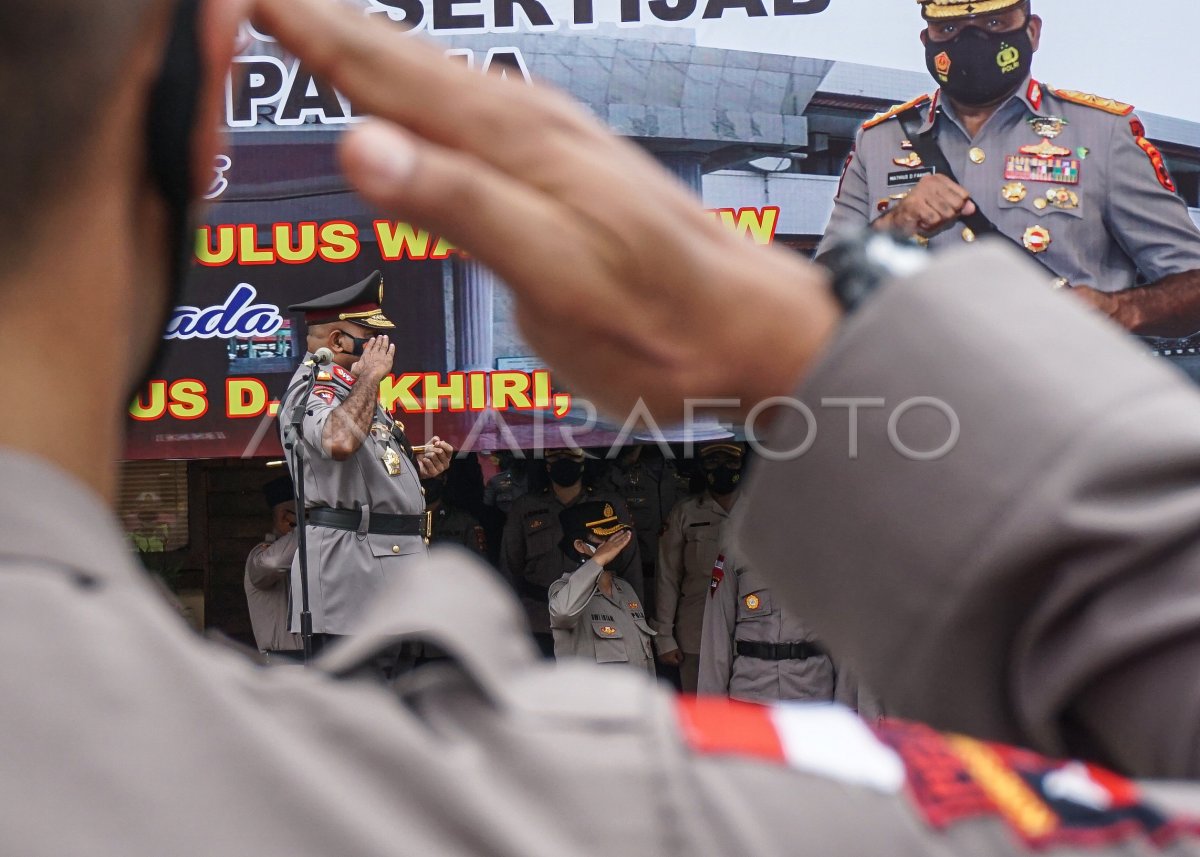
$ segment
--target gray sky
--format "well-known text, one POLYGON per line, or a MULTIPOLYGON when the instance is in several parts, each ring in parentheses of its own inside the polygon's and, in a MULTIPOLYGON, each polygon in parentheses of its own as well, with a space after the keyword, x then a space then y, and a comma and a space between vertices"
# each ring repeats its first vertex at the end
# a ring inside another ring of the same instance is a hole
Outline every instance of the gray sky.
MULTIPOLYGON (((1035 0, 1035 12, 1045 20, 1041 49, 1034 61, 1034 76, 1056 87, 1087 91, 1132 103, 1143 110, 1200 121, 1200 88, 1195 81, 1200 48, 1200 4, 1190 0, 1035 0)), ((874 65, 924 71, 924 55, 917 38, 923 26, 916 0, 832 0, 829 10, 816 15, 748 21, 729 14, 719 21, 697 21, 696 42, 709 46, 845 60, 874 65)))

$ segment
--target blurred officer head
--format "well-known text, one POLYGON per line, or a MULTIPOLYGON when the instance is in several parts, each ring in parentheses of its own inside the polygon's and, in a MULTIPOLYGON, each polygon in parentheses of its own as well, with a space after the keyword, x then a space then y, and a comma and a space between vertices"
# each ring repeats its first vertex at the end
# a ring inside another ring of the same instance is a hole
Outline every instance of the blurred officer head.
POLYGON ((550 480, 559 487, 567 488, 580 484, 583 479, 585 455, 582 449, 575 448, 552 449, 545 452, 545 467, 550 480))
POLYGON ((698 457, 705 484, 710 493, 718 497, 730 495, 740 487, 742 476, 745 454, 744 448, 741 444, 729 441, 706 443, 699 448, 698 457))
POLYGON ((560 512, 559 519, 563 534, 559 544, 560 548, 567 557, 579 562, 584 562, 594 554, 598 546, 612 536, 629 527, 618 520, 614 507, 609 503, 598 500, 579 503, 560 512))
POLYGON ((342 288, 305 302, 291 305, 288 309, 293 312, 302 312, 307 329, 306 346, 309 353, 326 346, 334 353, 334 362, 348 370, 363 352, 363 348, 368 340, 379 334, 391 334, 396 327, 383 312, 383 279, 380 271, 374 271, 365 278, 348 287, 342 288))
POLYGON ((294 529, 296 525, 296 520, 293 484, 289 475, 283 475, 266 483, 263 488, 265 500, 272 513, 273 532, 278 536, 282 536, 294 529))
POLYGON ((76 444, 78 460, 53 429, 13 440, 13 444, 66 466, 111 499, 116 476, 109 451, 118 450, 129 393, 143 377, 159 344, 184 248, 193 234, 178 213, 211 182, 223 109, 224 84, 241 16, 239 0, 203 0, 198 9, 176 14, 176 3, 165 0, 5 0, 0 5, 0 98, 7 122, 0 138, 0 162, 6 169, 0 185, 0 248, 6 261, 0 274, 0 337, 9 342, 27 342, 31 331, 54 330, 54 336, 37 352, 41 406, 79 414, 89 426, 91 444, 76 444), (181 17, 188 22, 193 50, 166 50, 181 17), (78 382, 85 370, 94 383, 78 382))
POLYGON ((919 0, 927 26, 920 36, 926 51, 927 68, 943 91, 956 103, 973 107, 985 107, 1000 103, 1015 93, 1030 73, 1033 55, 1039 47, 1042 20, 1032 13, 1030 0, 981 0, 974 2, 959 0, 919 0))

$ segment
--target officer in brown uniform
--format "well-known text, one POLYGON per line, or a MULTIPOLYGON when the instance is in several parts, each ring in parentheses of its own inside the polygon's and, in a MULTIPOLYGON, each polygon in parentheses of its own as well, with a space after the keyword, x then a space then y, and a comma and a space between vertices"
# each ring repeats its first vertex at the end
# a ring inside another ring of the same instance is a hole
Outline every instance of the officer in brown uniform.
POLYGON ((610 503, 587 501, 563 510, 560 514, 560 526, 563 533, 559 548, 577 567, 549 587, 549 613, 556 659, 582 657, 603 664, 627 664, 655 675, 652 645, 653 632, 648 625, 641 598, 629 583, 607 569, 634 537, 630 527, 620 521, 610 503))
MULTIPOLYGON (((385 333, 395 327, 382 311, 383 281, 378 270, 356 284, 288 308, 303 314, 307 330, 306 364, 320 347, 332 352, 333 362, 326 366, 300 365, 279 408, 281 431, 292 476, 297 479, 294 443, 303 443, 309 590, 314 635, 353 634, 363 611, 388 582, 425 554, 431 528, 419 479, 435 476, 448 468, 452 448, 436 437, 430 439, 423 454, 415 457, 402 427, 378 401, 379 382, 391 371, 395 348, 385 333), (301 403, 301 429, 298 438, 292 438, 292 423, 308 377, 313 371, 317 375, 306 402, 301 403)), ((298 556, 292 572, 293 631, 300 628, 301 588, 298 556)))
MULTIPOLYGON (((1200 855, 1200 828, 1180 810, 1200 811, 1196 783, 1131 783, 1093 764, 1046 758, 991 742, 996 732, 1047 746, 1071 745, 1149 775, 1200 773, 1196 738, 1199 399, 1181 379, 1140 354, 1105 324, 1038 285, 1036 273, 1006 252, 950 254, 912 277, 891 272, 860 307, 838 311, 817 270, 782 253, 766 252, 723 232, 646 156, 601 132, 584 111, 528 88, 445 63, 439 53, 320 0, 257 0, 255 21, 384 122, 406 119, 411 141, 385 133, 386 154, 362 185, 380 204, 388 201, 372 181, 412 188, 408 209, 423 220, 443 203, 463 220, 472 254, 502 268, 523 309, 535 319, 564 292, 628 289, 631 318, 661 318, 679 285, 704 298, 689 305, 739 327, 790 330, 817 352, 771 336, 772 361, 711 378, 746 348, 741 338, 696 337, 697 376, 660 374, 658 394, 756 392, 766 370, 780 369, 805 394, 846 395, 872 387, 899 397, 935 381, 977 429, 935 467, 895 453, 868 413, 858 461, 849 461, 831 431, 809 457, 765 464, 746 498, 745 543, 764 570, 812 549, 820 574, 771 578, 790 598, 811 605, 814 627, 840 626, 839 638, 876 674, 907 688, 906 703, 989 736, 942 735, 918 724, 869 727, 835 706, 749 706, 724 700, 678 699, 633 670, 545 664, 522 630, 522 612, 495 575, 460 552, 414 564, 320 671, 260 670, 191 634, 145 583, 111 513, 128 384, 144 374, 159 331, 130 324, 127 342, 96 321, 167 307, 175 183, 153 176, 151 148, 128 129, 184 122, 148 109, 162 85, 199 98, 196 131, 213 128, 242 8, 216 0, 165 15, 108 0, 70 6, 77 26, 61 28, 62 7, 23 0, 3 6, 5 44, 40 48, 47 71, 37 92, 7 91, 16 116, 89 124, 88 143, 14 132, 6 138, 32 166, 0 185, 6 203, 28 194, 27 205, 0 204, 0 223, 23 222, 21 262, 0 272, 0 326, 59 331, 62 347, 45 349, 39 394, 48 409, 76 409, 94 430, 82 455, 70 421, 0 421, 0 643, 18 652, 0 673, 0 818, 7 852, 35 856, 794 853, 799 843, 827 855, 1200 855), (414 638, 434 639, 451 661, 406 677, 397 695, 370 683, 338 680, 386 647, 414 638), (109 356, 113 384, 72 385, 81 355, 109 356), (627 254, 582 224, 622 224, 634 235, 654 234, 627 254), (496 163, 516 151, 544 156, 521 162, 530 173, 493 184, 496 163), (190 46, 208 61, 200 86, 176 73, 190 46), (928 338, 967 324, 973 334, 932 356, 928 338), (79 252, 61 252, 61 219, 81 224, 79 252), (511 217, 513 199, 530 210, 558 202, 551 221, 511 217), (405 145, 426 147, 418 170, 394 169, 405 145), (478 205, 465 206, 440 180, 470 182, 478 205), (566 258, 576 278, 554 279, 541 263, 566 258), (473 144, 476 170, 444 169, 473 144), (90 95, 112 94, 99 109, 77 116, 90 95), (543 148, 552 128, 570 145, 543 148), (600 185, 588 165, 611 164, 600 185), (1038 350, 1052 330, 1061 350, 1038 350)), ((693 327, 623 325, 598 335, 594 313, 547 330, 546 349, 569 362, 584 334, 608 359, 574 381, 605 398, 637 394, 621 360, 655 361, 648 345, 688 342, 693 327)), ((911 445, 935 440, 935 423, 916 416, 900 438, 911 445)), ((770 430, 777 445, 804 437, 798 420, 781 418, 770 430)), ((18 372, 0 376, 0 396, 14 401, 29 383, 18 372)), ((217 148, 202 133, 182 137, 207 164, 217 148)), ((654 398, 656 413, 669 416, 666 399, 654 398)))
POLYGON ((668 517, 660 540, 655 590, 654 627, 658 635, 655 641, 660 661, 679 667, 683 692, 694 693, 697 688, 704 610, 719 546, 737 496, 744 456, 744 447, 734 442, 720 441, 702 445, 697 454, 707 487, 704 493, 684 499, 677 504, 668 517))
MULTIPOLYGON (((1132 330, 1144 327, 1146 303, 1158 300, 1159 292, 1133 287, 1140 284, 1200 285, 1200 237, 1156 147, 1148 140, 1132 106, 1106 98, 1050 86, 1031 76, 1032 59, 1040 41, 1043 23, 1026 0, 918 0, 928 28, 921 35, 930 74, 941 89, 873 118, 862 127, 839 186, 834 209, 817 256, 866 227, 898 231, 940 249, 973 241, 988 228, 972 219, 981 216, 1046 267, 1046 280, 1070 286, 1132 330), (921 151, 923 143, 940 149, 953 175, 947 175, 921 151)), ((1198 324, 1193 316, 1176 335, 1192 333, 1198 324)))
POLYGON ((244 586, 253 635, 258 649, 263 653, 277 652, 294 653, 303 647, 299 636, 289 631, 290 611, 288 582, 297 547, 295 506, 292 480, 287 476, 282 476, 267 483, 262 489, 272 516, 272 532, 247 556, 244 580, 244 586))
MULTIPOLYGON (((547 450, 543 466, 552 484, 542 491, 523 495, 514 502, 506 522, 501 545, 501 568, 520 597, 536 640, 547 657, 553 657, 554 645, 548 614, 548 588, 565 573, 574 570, 576 563, 566 557, 558 546, 563 536, 558 519, 562 511, 582 502, 599 501, 610 503, 623 523, 632 524, 631 519, 621 500, 611 494, 585 487, 583 480, 585 455, 580 448, 547 450)), ((639 594, 643 591, 638 545, 634 539, 611 566, 612 571, 629 582, 639 594)))

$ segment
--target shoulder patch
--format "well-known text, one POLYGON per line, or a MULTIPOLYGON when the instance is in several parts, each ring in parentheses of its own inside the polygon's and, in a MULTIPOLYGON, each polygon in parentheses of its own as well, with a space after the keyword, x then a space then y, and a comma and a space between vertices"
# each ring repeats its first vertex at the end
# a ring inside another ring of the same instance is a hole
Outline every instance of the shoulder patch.
POLYGON ((940 831, 972 818, 991 817, 1000 820, 1032 850, 1057 848, 1099 848, 1129 841, 1146 840, 1161 848, 1182 837, 1193 838, 1200 829, 1192 819, 1173 818, 1144 802, 1134 783, 1089 763, 1050 759, 1025 750, 954 735, 943 735, 924 725, 887 720, 872 727, 878 738, 900 756, 907 772, 907 793, 929 826, 940 831))
POLYGON ((332 372, 337 379, 350 386, 353 386, 356 382, 356 377, 348 371, 337 365, 332 365, 332 372))
POLYGON ((930 96, 927 94, 921 96, 901 105, 897 105, 865 122, 862 126, 862 130, 867 130, 897 116, 910 108, 922 105, 930 101, 930 96))
POLYGON ((1161 153, 1153 143, 1145 137, 1145 127, 1138 118, 1132 117, 1130 121, 1131 130, 1137 144, 1148 157, 1155 171, 1158 181, 1164 188, 1172 193, 1176 192, 1176 186, 1168 171, 1165 161, 1161 153))
POLYGON ((1052 89, 1051 91, 1058 97, 1069 102, 1098 109, 1111 114, 1123 116, 1129 115, 1134 109, 1133 105, 1087 93, 1072 90, 1052 89))
POLYGON ((323 386, 315 386, 312 391, 312 395, 316 396, 327 404, 333 404, 336 398, 336 392, 333 387, 323 386))

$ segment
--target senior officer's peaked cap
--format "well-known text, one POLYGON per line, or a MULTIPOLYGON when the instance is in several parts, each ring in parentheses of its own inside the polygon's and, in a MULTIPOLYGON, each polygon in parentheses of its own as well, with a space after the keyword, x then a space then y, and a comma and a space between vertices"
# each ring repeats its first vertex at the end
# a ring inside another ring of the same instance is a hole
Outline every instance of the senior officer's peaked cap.
POLYGON ((698 457, 703 458, 713 455, 722 454, 738 457, 743 457, 745 453, 744 447, 739 443, 728 441, 718 441, 714 442, 708 442, 701 445, 698 450, 698 457))
POLYGON ((972 3, 965 0, 916 0, 922 9, 923 16, 928 20, 936 20, 965 17, 1000 12, 1023 4, 1026 0, 976 0, 972 3))
POLYGON ((382 313, 383 287, 382 273, 374 271, 368 277, 353 285, 311 300, 289 306, 290 311, 303 312, 306 324, 313 325, 339 321, 347 321, 367 327, 379 329, 391 329, 396 326, 382 313))
POLYGON ((576 539, 587 540, 588 534, 605 539, 629 527, 620 521, 612 504, 604 501, 584 501, 567 508, 560 512, 559 519, 563 535, 560 547, 570 554, 574 554, 573 544, 576 539))

